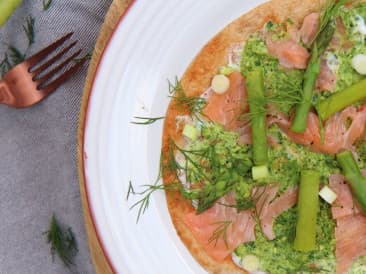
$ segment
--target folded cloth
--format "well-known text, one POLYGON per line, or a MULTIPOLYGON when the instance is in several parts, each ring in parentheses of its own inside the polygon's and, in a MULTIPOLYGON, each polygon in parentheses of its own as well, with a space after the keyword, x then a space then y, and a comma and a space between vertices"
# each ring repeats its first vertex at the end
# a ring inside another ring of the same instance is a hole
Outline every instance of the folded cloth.
MULTIPOLYGON (((88 246, 82 214, 77 173, 76 148, 78 117, 81 97, 87 70, 87 65, 50 96, 40 103, 30 108, 14 109, 0 104, 0 256, 0 274, 28 273, 33 274, 70 273, 56 256, 53 263, 50 248, 43 233, 47 230, 53 212, 61 224, 71 227, 77 242, 79 251, 75 258, 75 264, 72 268, 72 273, 94 273, 88 246)), ((100 27, 112 0, 88 1, 84 0, 51 1, 45 0, 23 2, 0 30, 0 71, 5 71, 24 55, 29 56, 64 34, 73 31, 79 47, 83 49, 84 54, 92 53, 100 27), (43 3, 51 2, 49 8, 44 10, 43 3)))

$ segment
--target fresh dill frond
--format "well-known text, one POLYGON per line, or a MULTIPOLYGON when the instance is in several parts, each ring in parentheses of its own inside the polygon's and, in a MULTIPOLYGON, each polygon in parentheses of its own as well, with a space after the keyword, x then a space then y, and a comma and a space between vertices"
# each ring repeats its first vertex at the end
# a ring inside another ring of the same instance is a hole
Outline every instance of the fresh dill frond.
POLYGON ((2 75, 4 75, 11 67, 10 60, 9 62, 9 57, 7 53, 5 53, 3 58, 0 63, 1 76, 2 75))
POLYGON ((254 199, 251 197, 244 199, 240 199, 240 201, 237 197, 236 200, 237 200, 235 204, 229 204, 218 202, 218 204, 223 206, 236 209, 238 213, 249 209, 253 209, 254 208, 256 204, 254 199))
POLYGON ((176 161, 175 150, 176 143, 170 138, 169 140, 168 149, 166 153, 166 160, 164 165, 162 165, 162 170, 163 174, 170 173, 176 173, 184 170, 185 172, 185 167, 183 167, 181 163, 178 163, 177 159, 176 161))
POLYGON ((169 95, 174 95, 174 93, 179 92, 184 92, 183 86, 182 86, 181 82, 177 76, 176 76, 174 80, 174 83, 169 80, 168 81, 168 89, 169 95))
POLYGON ((43 11, 45 11, 49 9, 52 3, 52 0, 43 0, 42 5, 43 3, 43 11))
MULTIPOLYGON (((180 147, 173 141, 172 142, 176 150, 184 156, 184 158, 186 165, 185 165, 187 169, 189 164, 190 168, 194 168, 197 176, 197 175, 203 179, 210 181, 210 179, 207 174, 206 175, 204 171, 206 167, 201 164, 197 160, 193 159, 193 156, 196 156, 207 159, 208 154, 207 153, 208 151, 213 149, 213 147, 209 147, 205 149, 195 150, 190 150, 184 149, 180 147)), ((214 160, 214 156, 209 159, 214 160)), ((187 172, 188 174, 188 170, 184 170, 187 172)))
POLYGON ((295 270, 289 271, 287 268, 286 270, 288 274, 293 273, 322 273, 327 272, 325 273, 329 273, 333 272, 327 269, 314 266, 303 265, 301 266, 295 270))
POLYGON ((24 61, 26 56, 20 50, 15 47, 10 45, 8 49, 8 55, 10 58, 12 64, 10 65, 14 66, 24 61))
POLYGON ((134 189, 131 182, 130 181, 128 196, 131 194, 143 196, 142 198, 133 204, 130 208, 130 210, 134 209, 134 208, 138 207, 138 212, 136 222, 137 223, 142 215, 144 214, 149 207, 150 203, 150 200, 153 193, 160 190, 178 190, 182 187, 180 183, 160 184, 157 183, 152 185, 143 185, 144 189, 143 191, 139 192, 134 191, 134 189))
POLYGON ((196 116, 198 115, 196 114, 202 114, 202 110, 205 106, 207 104, 207 100, 204 98, 197 96, 187 96, 185 91, 180 80, 176 77, 175 78, 174 83, 173 83, 168 80, 169 92, 170 98, 172 98, 180 109, 188 110, 191 115, 196 116))
POLYGON ((130 122, 133 124, 140 125, 149 125, 154 123, 160 120, 165 118, 165 116, 157 117, 142 117, 136 116, 133 118, 141 121, 134 121, 130 122))
POLYGON ((226 221, 222 221, 216 222, 210 225, 215 225, 217 226, 208 240, 208 242, 209 244, 213 242, 215 247, 220 239, 224 239, 223 240, 227 248, 229 248, 227 240, 227 234, 229 226, 232 224, 232 221, 230 220, 226 221))
POLYGON ((35 23, 35 18, 33 16, 29 15, 26 21, 26 25, 23 25, 23 29, 27 37, 28 41, 28 47, 32 45, 34 43, 35 35, 34 27, 35 23))
POLYGON ((136 192, 135 192, 131 181, 130 179, 128 189, 126 197, 127 202, 130 196, 130 194, 136 194, 136 192))
POLYGON ((316 36, 317 36, 324 30, 326 26, 332 18, 336 13, 340 7, 347 3, 347 0, 338 0, 340 1, 334 0, 326 0, 326 2, 323 9, 320 14, 320 22, 318 32, 316 36))
POLYGON ((47 241, 50 245, 52 257, 53 260, 55 253, 59 257, 66 267, 71 267, 74 263, 74 258, 78 251, 77 243, 71 228, 63 229, 59 224, 56 219, 55 214, 53 214, 51 218, 49 230, 45 232, 47 236, 47 241))
POLYGON ((78 58, 74 58, 73 61, 76 63, 78 63, 85 60, 90 61, 92 57, 92 53, 88 52, 90 53, 88 53, 83 56, 78 58))

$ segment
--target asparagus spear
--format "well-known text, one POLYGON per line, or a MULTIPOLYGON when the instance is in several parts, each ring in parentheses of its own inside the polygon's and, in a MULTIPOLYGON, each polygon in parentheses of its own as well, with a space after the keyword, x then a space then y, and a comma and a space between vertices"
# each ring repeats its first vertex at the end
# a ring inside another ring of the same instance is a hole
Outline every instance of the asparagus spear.
POLYGON ((321 63, 320 61, 318 49, 315 42, 312 52, 311 58, 307 68, 304 75, 303 90, 302 99, 300 103, 297 107, 295 117, 292 124, 291 129, 292 131, 300 133, 304 132, 307 126, 307 118, 311 107, 314 87, 316 82, 316 80, 320 71, 320 67, 321 63))
POLYGON ((328 118, 335 113, 361 100, 366 99, 366 79, 365 79, 349 87, 342 91, 336 93, 321 102, 319 106, 318 113, 321 119, 324 120, 328 118))
POLYGON ((331 0, 326 3, 325 11, 322 15, 322 17, 320 20, 319 29, 316 36, 312 47, 311 56, 309 63, 304 76, 302 100, 297 107, 294 120, 292 125, 291 130, 295 132, 300 133, 304 132, 307 126, 307 119, 311 106, 311 102, 313 95, 313 91, 315 86, 316 80, 320 71, 320 57, 328 46, 334 34, 335 30, 335 26, 333 16, 337 11, 347 0, 334 1, 336 0, 331 0))
POLYGON ((256 166, 266 165, 268 161, 268 149, 266 127, 266 112, 265 108, 266 103, 264 93, 263 70, 259 67, 252 71, 248 72, 246 82, 248 97, 249 107, 251 115, 252 142, 253 146, 253 159, 256 166))
POLYGON ((320 174, 318 171, 310 170, 305 170, 301 172, 301 179, 299 192, 298 207, 298 213, 296 231, 296 235, 294 245, 295 250, 304 251, 310 251, 316 249, 316 224, 317 214, 319 210, 319 201, 318 194, 319 190, 320 174))
POLYGON ((21 0, 0 0, 0 26, 2 26, 7 20, 14 11, 20 4, 23 1, 21 0))
POLYGON ((347 181, 350 186, 352 191, 363 211, 366 213, 366 178, 362 174, 351 152, 349 151, 344 151, 344 152, 337 154, 336 158, 342 169, 347 181))

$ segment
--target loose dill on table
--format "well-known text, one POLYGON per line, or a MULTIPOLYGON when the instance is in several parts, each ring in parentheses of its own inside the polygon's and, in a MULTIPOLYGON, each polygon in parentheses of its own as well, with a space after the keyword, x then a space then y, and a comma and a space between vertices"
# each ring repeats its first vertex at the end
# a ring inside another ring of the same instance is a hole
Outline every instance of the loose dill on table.
POLYGON ((26 20, 26 24, 22 26, 24 32, 27 38, 28 42, 27 48, 25 52, 24 53, 19 49, 13 45, 9 45, 8 47, 8 51, 4 53, 4 57, 3 58, 0 62, 0 71, 2 75, 6 74, 12 67, 22 62, 26 59, 26 53, 30 46, 34 43, 35 39, 35 31, 34 27, 35 23, 35 19, 33 16, 29 15, 26 20))
POLYGON ((59 257, 66 267, 71 267, 74 263, 74 258, 78 252, 77 243, 71 228, 70 227, 66 229, 62 228, 56 219, 55 214, 52 214, 51 221, 50 220, 49 230, 44 233, 47 237, 47 241, 50 245, 50 249, 53 261, 55 253, 59 257))
POLYGON ((24 61, 26 57, 27 56, 20 51, 20 50, 15 47, 11 45, 8 48, 8 55, 11 61, 10 67, 7 69, 9 69, 13 66, 15 66, 20 63, 24 61))
POLYGON ((50 7, 52 3, 52 0, 44 0, 42 1, 43 11, 44 11, 48 10, 50 7))
POLYGON ((27 18, 26 23, 27 24, 23 25, 23 29, 27 37, 28 41, 28 47, 32 45, 34 43, 35 39, 35 30, 34 32, 35 19, 33 16, 29 15, 27 18))
POLYGON ((92 57, 92 53, 90 52, 86 53, 84 56, 80 57, 77 57, 72 60, 76 63, 79 63, 86 60, 86 61, 90 61, 92 57))

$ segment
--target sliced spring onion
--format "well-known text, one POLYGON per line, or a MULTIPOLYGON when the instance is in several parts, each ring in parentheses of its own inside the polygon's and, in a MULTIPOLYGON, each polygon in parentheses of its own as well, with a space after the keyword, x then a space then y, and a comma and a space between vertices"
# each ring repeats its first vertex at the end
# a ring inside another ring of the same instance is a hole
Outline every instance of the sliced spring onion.
POLYGON ((218 94, 222 94, 226 92, 229 89, 230 85, 230 81, 228 77, 222 74, 218 74, 214 76, 211 82, 211 87, 214 92, 218 94))
POLYGON ((320 197, 328 203, 331 204, 337 199, 337 195, 332 189, 327 186, 325 186, 320 190, 319 195, 320 197))
POLYGON ((197 140, 200 135, 200 133, 198 129, 192 125, 190 124, 186 124, 184 127, 182 134, 186 137, 192 140, 193 141, 197 140))
POLYGON ((268 167, 265 165, 261 165, 263 166, 253 166, 252 169, 252 176, 253 180, 256 180, 263 179, 269 176, 269 174, 268 167))

